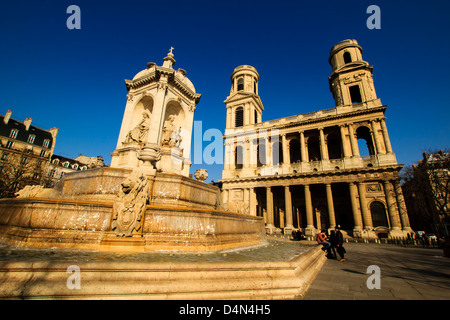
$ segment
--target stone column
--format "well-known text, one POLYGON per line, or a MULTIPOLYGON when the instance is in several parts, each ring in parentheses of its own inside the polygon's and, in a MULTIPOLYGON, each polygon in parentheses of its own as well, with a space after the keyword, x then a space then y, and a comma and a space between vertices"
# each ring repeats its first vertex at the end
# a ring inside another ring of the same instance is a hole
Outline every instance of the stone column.
POLYGON ((351 182, 349 184, 350 195, 354 222, 354 231, 361 231, 362 229, 362 223, 361 214, 358 205, 357 196, 358 198, 358 191, 356 186, 355 183, 351 182))
POLYGON ((353 125, 351 123, 348 127, 349 129, 349 133, 351 145, 352 151, 352 157, 358 157, 360 156, 359 149, 356 137, 353 129, 353 125))
POLYGON ((379 154, 381 153, 381 147, 379 138, 378 131, 375 120, 372 120, 371 123, 372 129, 372 133, 375 143, 376 153, 379 154))
POLYGON ((289 148, 286 139, 286 135, 284 132, 282 135, 281 133, 282 140, 282 144, 283 160, 283 164, 290 164, 290 159, 289 148))
POLYGON ((286 226, 285 230, 289 228, 291 232, 293 228, 292 203, 292 199, 291 195, 290 188, 289 186, 284 186, 285 200, 285 208, 286 222, 286 226))
POLYGON ((300 135, 301 157, 301 162, 307 162, 306 153, 306 147, 305 143, 304 132, 302 131, 301 130, 300 135))
POLYGON ((249 214, 253 216, 256 216, 256 196, 255 189, 253 188, 249 188, 249 214))
POLYGON ((386 202, 388 207, 389 219, 390 217, 391 230, 394 231, 394 234, 401 230, 401 225, 396 204, 396 202, 393 196, 393 192, 391 182, 387 180, 383 181, 384 186, 384 190, 386 198, 386 202))
POLYGON ((266 187, 266 203, 267 221, 267 225, 266 227, 270 229, 270 233, 271 232, 274 227, 274 220, 273 193, 271 189, 271 187, 266 187))
POLYGON ((368 209, 367 205, 366 192, 366 187, 365 183, 359 182, 357 183, 358 187, 360 200, 360 205, 362 214, 364 229, 373 229, 373 224, 371 214, 368 209))
POLYGON ((403 231, 409 232, 413 232, 413 231, 410 226, 410 223, 405 202, 402 191, 401 185, 399 180, 395 180, 394 183, 394 189, 396 194, 400 218, 403 229, 403 231))
POLYGON ((324 130, 323 128, 319 128, 320 142, 321 152, 321 156, 322 160, 328 160, 328 153, 326 144, 323 130, 324 130))
POLYGON ((245 137, 244 143, 243 146, 243 162, 244 162, 243 166, 244 168, 248 168, 250 164, 250 145, 249 141, 250 141, 248 137, 245 137))
POLYGON ((269 133, 266 138, 265 145, 266 143, 266 164, 267 166, 271 166, 272 164, 271 146, 269 133))
POLYGON ((309 185, 304 185, 305 198, 306 216, 307 223, 306 230, 307 235, 311 236, 314 235, 315 231, 314 225, 313 212, 312 202, 310 189, 309 185))
POLYGON ((332 193, 331 184, 328 183, 325 185, 326 187, 327 202, 328 208, 329 218, 330 228, 334 228, 336 225, 335 213, 334 208, 333 198, 332 193))
POLYGON ((386 148, 387 153, 392 153, 392 149, 388 133, 384 118, 383 120, 382 118, 380 121, 380 122, 383 134, 383 136, 386 148))
POLYGON ((343 153, 345 158, 348 158, 350 156, 347 144, 346 138, 345 127, 344 125, 340 125, 340 129, 342 145, 343 153))

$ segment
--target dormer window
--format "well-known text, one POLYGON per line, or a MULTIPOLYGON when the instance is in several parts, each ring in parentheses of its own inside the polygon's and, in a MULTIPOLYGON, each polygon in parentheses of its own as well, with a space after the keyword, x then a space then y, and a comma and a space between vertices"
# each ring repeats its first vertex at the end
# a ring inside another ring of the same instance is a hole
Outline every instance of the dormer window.
POLYGON ((36 136, 34 134, 30 134, 28 137, 27 143, 28 142, 29 144, 33 144, 35 140, 36 136))
POLYGON ((63 163, 63 165, 65 168, 69 168, 69 162, 67 161, 63 163))
POLYGON ((9 137, 13 139, 16 139, 19 131, 18 129, 11 129, 11 131, 9 137))
POLYGON ((58 165, 60 161, 59 159, 54 159, 52 162, 53 164, 58 165))
POLYGON ((48 148, 49 146, 50 140, 49 139, 45 139, 43 142, 43 146, 44 148, 48 148))
POLYGON ((71 167, 75 170, 78 170, 79 165, 77 164, 75 164, 71 167))

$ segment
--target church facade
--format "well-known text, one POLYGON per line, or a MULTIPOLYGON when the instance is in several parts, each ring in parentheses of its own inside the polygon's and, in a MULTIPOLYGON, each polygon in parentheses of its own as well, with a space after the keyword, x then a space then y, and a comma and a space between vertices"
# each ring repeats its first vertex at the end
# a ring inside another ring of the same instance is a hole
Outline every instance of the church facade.
POLYGON ((392 149, 385 120, 386 107, 376 95, 373 78, 373 66, 362 59, 362 49, 356 40, 345 40, 332 47, 329 58, 332 70, 329 80, 330 89, 336 104, 334 108, 262 122, 263 105, 258 93, 259 74, 254 67, 246 65, 237 67, 231 75, 232 90, 225 101, 227 113, 225 135, 225 159, 221 182, 223 202, 244 213, 264 217, 267 232, 289 234, 295 229, 300 229, 308 236, 314 236, 318 230, 333 228, 338 225, 350 235, 359 238, 375 238, 379 236, 405 236, 411 230, 399 178, 401 168, 392 149), (362 144, 368 150, 359 150, 362 144))

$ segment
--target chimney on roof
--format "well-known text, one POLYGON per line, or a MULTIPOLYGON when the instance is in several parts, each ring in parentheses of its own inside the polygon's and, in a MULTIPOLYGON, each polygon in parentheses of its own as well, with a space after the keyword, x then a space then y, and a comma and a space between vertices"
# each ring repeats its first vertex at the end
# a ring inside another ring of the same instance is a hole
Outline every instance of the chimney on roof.
POLYGON ((11 110, 8 110, 5 115, 3 120, 5 124, 8 124, 9 120, 11 116, 12 112, 11 110))
POLYGON ((24 124, 27 131, 29 130, 32 120, 32 118, 27 118, 26 120, 25 118, 24 124))

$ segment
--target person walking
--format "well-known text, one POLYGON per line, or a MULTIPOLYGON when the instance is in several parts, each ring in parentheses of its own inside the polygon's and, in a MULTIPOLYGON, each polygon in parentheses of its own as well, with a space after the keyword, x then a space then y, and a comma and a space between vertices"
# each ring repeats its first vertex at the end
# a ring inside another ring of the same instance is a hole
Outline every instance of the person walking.
POLYGON ((345 257, 344 257, 346 252, 344 247, 343 246, 344 238, 343 240, 343 235, 340 230, 340 226, 339 225, 335 227, 336 245, 336 249, 341 258, 341 259, 338 261, 343 262, 345 261, 345 257))

